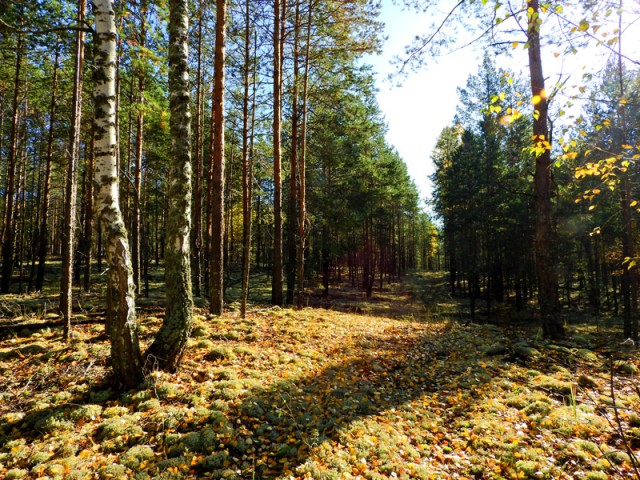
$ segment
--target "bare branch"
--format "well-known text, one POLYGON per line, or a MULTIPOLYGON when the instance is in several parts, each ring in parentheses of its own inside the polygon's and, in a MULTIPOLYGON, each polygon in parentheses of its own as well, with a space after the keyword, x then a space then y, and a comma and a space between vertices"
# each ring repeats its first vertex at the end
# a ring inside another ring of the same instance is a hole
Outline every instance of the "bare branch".
MULTIPOLYGON (((42 34, 58 32, 77 32, 94 33, 94 29, 89 26, 84 27, 70 26, 72 25, 67 26, 55 27, 39 30, 23 29, 14 25, 12 25, 0 18, 0 26, 12 32, 15 32, 23 34, 31 34, 35 35, 42 34)), ((3 29, 0 27, 0 31, 3 29)))

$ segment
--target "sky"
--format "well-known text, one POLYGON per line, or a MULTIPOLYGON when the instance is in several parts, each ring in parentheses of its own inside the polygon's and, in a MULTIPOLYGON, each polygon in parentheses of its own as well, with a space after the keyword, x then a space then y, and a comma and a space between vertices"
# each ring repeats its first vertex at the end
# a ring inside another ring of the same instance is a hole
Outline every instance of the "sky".
POLYGON ((398 85, 396 81, 389 81, 386 76, 397 69, 390 62, 394 55, 401 55, 405 46, 417 35, 425 32, 433 18, 431 14, 425 14, 407 10, 389 0, 383 0, 381 19, 385 24, 384 34, 387 38, 381 55, 367 57, 366 62, 374 66, 378 89, 377 100, 388 124, 387 141, 396 148, 407 165, 409 173, 418 187, 422 198, 428 197, 431 189, 429 177, 434 171, 430 156, 438 136, 442 129, 452 122, 457 103, 457 88, 464 85, 468 76, 476 72, 481 60, 471 49, 462 50, 430 62, 417 72, 412 72, 398 85))
MULTIPOLYGON (((382 55, 368 55, 364 60, 373 66, 378 88, 377 100, 388 125, 387 142, 395 147, 407 165, 409 173, 418 187, 423 200, 431 196, 431 184, 429 177, 434 169, 431 159, 431 154, 441 130, 452 123, 458 101, 457 89, 465 85, 468 77, 477 73, 483 54, 479 48, 467 48, 427 61, 422 69, 416 72, 410 72, 407 78, 399 85, 386 79, 387 75, 396 69, 390 62, 394 55, 402 55, 404 48, 414 37, 427 31, 434 19, 443 19, 447 11, 437 10, 426 13, 419 13, 394 4, 393 0, 383 0, 380 20, 385 23, 384 35, 389 38, 384 42, 382 55)), ((556 81, 560 74, 572 73, 569 84, 580 84, 585 64, 590 63, 595 71, 599 70, 606 60, 604 54, 595 55, 594 51, 584 51, 572 56, 554 56, 555 49, 543 47, 543 63, 548 86, 556 81)), ((517 64, 517 70, 526 74, 528 63, 526 51, 521 45, 511 58, 497 58, 498 65, 504 68, 517 64)), ((451 2, 443 1, 449 8, 451 2)))

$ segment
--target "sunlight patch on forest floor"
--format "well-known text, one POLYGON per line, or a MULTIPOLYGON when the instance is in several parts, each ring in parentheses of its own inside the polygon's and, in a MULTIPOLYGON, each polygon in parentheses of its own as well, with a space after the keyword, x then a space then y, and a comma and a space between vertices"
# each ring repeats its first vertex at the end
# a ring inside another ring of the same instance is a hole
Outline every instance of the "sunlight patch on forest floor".
MULTIPOLYGON (((374 301, 367 305, 361 294, 345 287, 334 292, 335 309, 307 308, 300 311, 276 308, 252 311, 244 321, 233 312, 212 319, 200 311, 183 367, 177 374, 153 373, 139 389, 120 394, 107 387, 109 345, 100 324, 77 326, 72 344, 64 344, 56 327, 0 340, 0 476, 7 478, 160 478, 315 478, 319 479, 448 478, 630 478, 630 460, 616 431, 609 385, 609 353, 618 343, 596 348, 598 337, 581 326, 565 344, 553 344, 531 335, 531 329, 450 321, 446 315, 459 312, 460 305, 441 291, 436 297, 428 290, 439 278, 430 274, 412 278, 374 295, 374 301), (434 304, 420 302, 431 294, 434 304), (353 306, 370 306, 359 313, 353 306)), ((640 425, 637 369, 640 364, 637 352, 617 352, 621 360, 614 365, 616 402, 628 440, 637 453, 640 449, 640 425)), ((141 314, 141 339, 148 344, 159 325, 162 310, 157 308, 141 314)))

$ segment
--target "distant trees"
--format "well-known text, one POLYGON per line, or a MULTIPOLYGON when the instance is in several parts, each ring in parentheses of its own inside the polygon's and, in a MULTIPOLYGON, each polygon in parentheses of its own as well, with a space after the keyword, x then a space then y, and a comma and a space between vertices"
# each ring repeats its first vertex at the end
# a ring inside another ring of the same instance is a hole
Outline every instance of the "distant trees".
POLYGON ((125 388, 139 383, 146 368, 178 369, 192 324, 192 288, 214 314, 223 314, 226 302, 238 295, 232 290, 242 280, 241 311, 246 316, 251 298, 250 270, 265 273, 273 280, 272 302, 303 307, 308 299, 305 287, 320 273, 327 293, 331 282, 348 280, 369 294, 413 267, 437 264, 437 231, 418 207, 418 194, 399 156, 384 140, 385 128, 376 104, 371 74, 357 65, 359 56, 378 47, 377 6, 363 0, 352 2, 305 0, 228 3, 141 0, 119 3, 108 0, 93 1, 92 13, 83 20, 83 1, 69 0, 44 4, 20 0, 0 10, 0 141, 2 204, 2 291, 48 290, 57 273, 56 262, 66 254, 62 306, 70 326, 75 303, 73 282, 88 291, 103 290, 107 298, 107 330, 112 342, 111 360, 117 381, 125 388), (155 268, 164 265, 166 316, 148 352, 141 352, 136 330, 136 296, 146 295, 155 268), (77 57, 86 43, 86 62, 77 57), (196 19, 190 31, 186 23, 190 16, 196 19), (195 113, 191 143, 191 111, 195 113), (287 297, 283 288, 286 263, 287 297), (31 261, 31 274, 23 274, 31 261), (192 85, 189 70, 196 71, 192 85))

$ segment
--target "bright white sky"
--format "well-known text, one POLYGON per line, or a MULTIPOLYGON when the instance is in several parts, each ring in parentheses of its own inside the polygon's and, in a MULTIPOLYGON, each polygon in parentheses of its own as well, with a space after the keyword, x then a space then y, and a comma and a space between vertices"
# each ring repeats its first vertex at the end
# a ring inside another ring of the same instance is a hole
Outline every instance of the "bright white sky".
POLYGON ((386 79, 387 75, 396 69, 389 63, 394 55, 401 55, 406 45, 410 44, 415 35, 423 33, 429 27, 431 15, 418 13, 404 9, 390 0, 383 0, 381 19, 385 24, 385 35, 389 39, 384 43, 382 55, 376 56, 369 56, 365 62, 372 64, 377 75, 377 83, 379 90, 377 97, 379 105, 388 125, 387 142, 396 148, 407 165, 409 172, 419 189, 422 199, 430 195, 431 186, 428 178, 433 172, 433 166, 430 159, 431 152, 442 129, 452 122, 457 103, 457 87, 464 85, 469 75, 475 73, 481 60, 470 48, 430 63, 418 72, 410 72, 408 77, 399 85, 386 79))
MULTIPOLYGON (((428 62, 419 72, 411 73, 400 87, 385 79, 396 68, 389 63, 394 55, 402 55, 404 48, 417 35, 426 32, 435 18, 442 19, 446 12, 434 10, 426 15, 393 4, 393 0, 382 0, 381 20, 385 23, 385 34, 388 38, 384 44, 382 54, 378 56, 369 56, 364 60, 373 66, 377 74, 378 102, 388 125, 387 142, 396 148, 408 167, 409 172, 419 189, 423 199, 430 197, 431 191, 429 177, 433 172, 431 153, 440 132, 451 123, 458 103, 457 88, 465 85, 468 77, 476 74, 484 53, 475 49, 467 48, 428 62)), ((586 51, 574 56, 554 58, 552 49, 543 47, 543 63, 549 86, 556 82, 559 73, 574 71, 570 83, 581 83, 582 65, 590 62, 597 72, 604 64, 606 55, 600 50, 595 61, 595 52, 586 51)), ((497 59, 501 67, 524 72, 528 65, 525 50, 520 46, 512 59, 504 58, 497 59)), ((451 7, 450 2, 445 0, 445 7, 451 7)))

